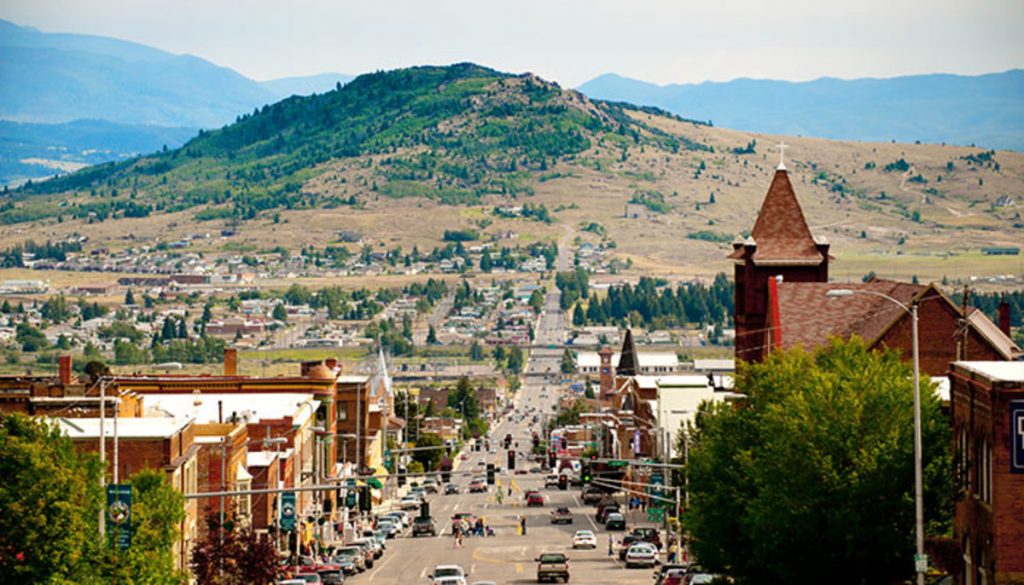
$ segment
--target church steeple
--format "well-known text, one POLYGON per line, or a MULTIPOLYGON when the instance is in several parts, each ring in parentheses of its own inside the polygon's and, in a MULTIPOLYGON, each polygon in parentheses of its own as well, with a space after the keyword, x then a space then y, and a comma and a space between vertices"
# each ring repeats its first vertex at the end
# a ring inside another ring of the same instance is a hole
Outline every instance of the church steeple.
POLYGON ((627 328, 622 349, 620 353, 620 357, 619 362, 616 368, 616 375, 626 377, 637 376, 639 373, 639 366, 636 346, 631 332, 631 328, 627 328))
POLYGON ((765 353, 766 338, 771 333, 766 323, 768 279, 780 277, 789 282, 828 282, 829 244, 825 239, 815 239, 812 235, 789 179, 782 155, 785 145, 780 144, 780 161, 749 237, 733 242, 733 251, 728 257, 735 262, 735 295, 736 359, 757 363, 765 353))

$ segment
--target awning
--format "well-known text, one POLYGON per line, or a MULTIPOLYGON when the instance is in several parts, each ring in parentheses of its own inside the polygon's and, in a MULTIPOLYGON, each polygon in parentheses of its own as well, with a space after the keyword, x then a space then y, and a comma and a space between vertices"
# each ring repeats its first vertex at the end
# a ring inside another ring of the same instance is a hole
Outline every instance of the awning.
POLYGON ((236 481, 248 481, 253 479, 253 477, 241 463, 239 463, 236 474, 236 481))
POLYGON ((380 480, 374 477, 371 477, 366 480, 366 482, 369 486, 376 489, 383 489, 383 485, 380 480))

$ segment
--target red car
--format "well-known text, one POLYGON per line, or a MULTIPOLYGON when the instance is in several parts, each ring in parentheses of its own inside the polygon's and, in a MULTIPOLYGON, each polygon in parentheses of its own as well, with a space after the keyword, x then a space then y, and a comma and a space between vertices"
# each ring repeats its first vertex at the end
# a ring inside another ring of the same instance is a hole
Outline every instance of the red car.
POLYGON ((539 507, 544 505, 544 497, 541 493, 537 492, 531 492, 527 497, 527 507, 539 507))

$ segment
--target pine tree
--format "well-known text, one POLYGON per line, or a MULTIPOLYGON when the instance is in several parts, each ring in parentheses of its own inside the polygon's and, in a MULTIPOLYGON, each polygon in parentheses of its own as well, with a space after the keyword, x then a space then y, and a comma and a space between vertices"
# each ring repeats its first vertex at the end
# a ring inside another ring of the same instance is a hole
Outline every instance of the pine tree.
POLYGON ((128 289, 125 295, 124 304, 130 306, 135 305, 135 297, 133 291, 130 289, 128 289))
POLYGON ((429 325, 428 334, 426 340, 427 344, 437 344, 438 340, 436 335, 436 331, 433 325, 429 325))

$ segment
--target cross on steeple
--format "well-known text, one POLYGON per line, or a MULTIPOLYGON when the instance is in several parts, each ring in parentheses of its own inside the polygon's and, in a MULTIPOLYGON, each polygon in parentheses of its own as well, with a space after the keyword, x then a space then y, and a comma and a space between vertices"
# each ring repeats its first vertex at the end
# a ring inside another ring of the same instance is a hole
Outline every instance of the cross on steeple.
POLYGON ((775 147, 779 150, 780 157, 780 161, 777 170, 786 170, 784 162, 784 149, 790 146, 785 144, 781 142, 775 147))

